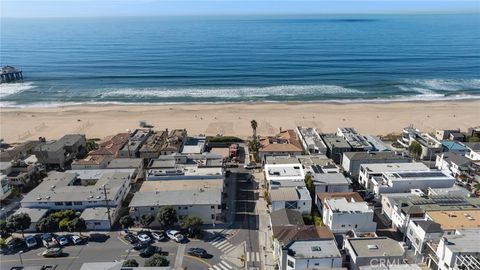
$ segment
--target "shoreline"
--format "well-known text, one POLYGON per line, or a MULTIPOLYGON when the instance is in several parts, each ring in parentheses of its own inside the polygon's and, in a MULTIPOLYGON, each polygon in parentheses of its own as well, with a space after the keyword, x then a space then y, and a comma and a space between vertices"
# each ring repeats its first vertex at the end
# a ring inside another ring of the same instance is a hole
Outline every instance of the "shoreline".
POLYGON ((258 135, 269 135, 277 133, 280 128, 285 129, 301 125, 315 127, 322 132, 334 132, 339 126, 351 126, 357 128, 363 134, 383 135, 401 132, 403 127, 413 124, 422 131, 430 132, 436 129, 449 128, 459 128, 465 131, 468 127, 480 124, 480 100, 455 100, 453 101, 432 101, 339 103, 313 102, 276 102, 260 103, 256 102, 244 103, 172 104, 98 104, 68 105, 60 107, 50 107, 0 108, 0 137, 10 143, 36 139, 41 136, 51 139, 56 139, 67 133, 84 133, 90 138, 103 138, 110 135, 139 127, 139 121, 145 121, 157 130, 180 128, 186 128, 190 135, 207 134, 205 135, 232 135, 246 138, 251 135, 250 120, 255 119, 259 123, 258 135))

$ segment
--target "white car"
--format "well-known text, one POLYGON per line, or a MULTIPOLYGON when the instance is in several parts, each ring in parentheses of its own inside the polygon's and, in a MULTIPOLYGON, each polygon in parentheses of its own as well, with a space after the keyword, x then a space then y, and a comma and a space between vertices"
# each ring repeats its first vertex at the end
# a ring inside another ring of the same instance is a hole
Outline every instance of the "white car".
POLYGON ((142 242, 151 242, 151 239, 148 235, 144 234, 141 234, 137 235, 137 238, 142 242))
POLYGON ((256 164, 254 163, 248 163, 250 164, 245 164, 244 167, 246 169, 255 169, 256 168, 256 164))
POLYGON ((72 238, 71 239, 73 243, 73 244, 77 245, 81 243, 82 243, 83 239, 80 236, 74 235, 70 237, 72 238))
POLYGON ((68 245, 69 243, 68 238, 64 236, 61 236, 57 238, 58 243, 62 246, 68 245))
POLYGON ((163 232, 152 232, 151 234, 154 239, 158 241, 163 241, 161 240, 165 239, 165 236, 163 232))
POLYGON ((172 240, 176 241, 178 243, 182 242, 184 240, 184 236, 178 231, 174 230, 168 230, 166 233, 168 237, 172 240))

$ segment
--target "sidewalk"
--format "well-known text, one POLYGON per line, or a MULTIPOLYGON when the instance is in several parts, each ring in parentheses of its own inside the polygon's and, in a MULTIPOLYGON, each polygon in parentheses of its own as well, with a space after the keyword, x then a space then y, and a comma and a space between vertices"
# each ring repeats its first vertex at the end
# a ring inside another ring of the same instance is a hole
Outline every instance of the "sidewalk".
MULTIPOLYGON (((267 211, 268 207, 264 197, 263 196, 263 189, 259 188, 259 192, 262 196, 258 198, 257 205, 257 211, 259 218, 259 242, 260 254, 262 265, 264 270, 274 270, 275 268, 273 252, 272 247, 272 238, 271 236, 272 232, 269 228, 269 215, 267 211)), ((264 181, 263 177, 258 177, 260 178, 256 178, 260 186, 264 181)))

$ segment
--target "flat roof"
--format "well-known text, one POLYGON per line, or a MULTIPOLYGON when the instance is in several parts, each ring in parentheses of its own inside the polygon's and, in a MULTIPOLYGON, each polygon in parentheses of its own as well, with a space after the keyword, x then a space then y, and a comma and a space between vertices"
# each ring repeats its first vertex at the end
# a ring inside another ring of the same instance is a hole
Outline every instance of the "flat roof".
POLYGON ((117 158, 115 159, 111 160, 107 167, 108 168, 113 168, 117 169, 126 168, 138 168, 142 167, 143 161, 143 159, 141 158, 117 158))
POLYGON ((369 207, 367 203, 365 202, 359 202, 348 200, 344 197, 336 197, 332 198, 329 198, 325 199, 325 204, 329 204, 328 205, 333 212, 363 212, 361 213, 372 212, 373 214, 373 209, 369 207))
POLYGON ((49 209, 28 208, 24 208, 22 207, 18 209, 14 214, 18 214, 23 213, 28 214, 31 220, 31 222, 37 222, 39 221, 46 215, 49 210, 49 209))
POLYGON ((424 163, 418 162, 413 162, 411 163, 387 163, 365 164, 361 164, 361 168, 362 167, 370 173, 378 173, 394 171, 428 171, 429 169, 424 163))
POLYGON ((314 182, 325 183, 329 185, 349 185, 350 181, 341 173, 315 173, 314 175, 313 173, 313 178, 314 182))
POLYGON ((321 193, 316 193, 316 195, 320 200, 322 203, 328 198, 345 198, 349 201, 362 202, 364 201, 360 194, 356 192, 332 192, 334 193, 327 192, 323 192, 321 193))
POLYGON ((158 191, 181 190, 195 190, 208 187, 211 188, 217 188, 223 191, 223 186, 224 182, 223 179, 204 179, 206 180, 200 179, 202 180, 190 180, 172 181, 168 180, 162 181, 144 181, 139 191, 140 192, 158 191))
POLYGON ((195 190, 178 190, 158 191, 136 192, 133 197, 129 207, 138 207, 161 206, 191 205, 220 205, 222 201, 222 191, 217 188, 202 188, 195 190))
POLYGON ((271 201, 297 201, 300 197, 296 189, 296 187, 280 187, 282 188, 274 189, 270 190, 269 195, 269 197, 271 201))
POLYGON ((384 257, 395 256, 395 257, 404 255, 404 249, 401 243, 390 238, 386 237, 378 237, 374 238, 351 238, 347 239, 354 251, 357 257, 368 257, 366 258, 375 257, 384 257))
POLYGON ((270 215, 272 226, 283 226, 290 225, 294 226, 305 225, 304 223, 302 214, 298 211, 284 208, 279 210, 271 212, 270 215))
POLYGON ((451 176, 441 171, 434 170, 430 170, 428 171, 418 171, 410 172, 412 171, 390 172, 385 172, 382 174, 386 177, 384 178, 394 181, 410 181, 420 179, 424 180, 428 179, 437 180, 453 180, 455 179, 451 176))
POLYGON ((472 163, 472 161, 464 156, 463 155, 459 155, 455 153, 451 152, 447 152, 437 155, 439 156, 444 160, 450 163, 457 164, 455 165, 462 166, 467 166, 472 163))
MULTIPOLYGON (((85 220, 85 221, 94 220, 108 221, 108 212, 106 207, 95 207, 93 208, 86 208, 82 213, 80 217, 81 218, 85 220)), ((113 217, 115 216, 115 208, 110 208, 110 216, 113 217)))
POLYGON ((448 235, 447 233, 442 236, 447 239, 449 244, 444 247, 452 251, 452 253, 478 253, 479 249, 480 235, 480 231, 477 227, 476 229, 466 229, 456 230, 455 234, 448 235))
POLYGON ((385 159, 390 160, 410 160, 410 158, 407 153, 405 156, 398 152, 392 151, 375 152, 369 151, 371 152, 344 152, 343 155, 347 157, 350 160, 381 160, 385 159))
POLYGON ((266 164, 272 164, 270 165, 278 164, 276 165, 289 164, 298 164, 299 162, 299 160, 294 156, 287 155, 285 156, 266 156, 265 158, 266 164))
POLYGON ((475 228, 480 229, 480 209, 476 210, 448 211, 427 211, 424 215, 428 218, 439 224, 443 230, 464 229, 475 228))
POLYGON ((264 167, 265 174, 268 181, 277 180, 288 180, 297 179, 304 180, 305 174, 302 165, 298 163, 294 164, 266 164, 264 167))
POLYGON ((300 259, 307 259, 326 258, 330 258, 341 257, 341 255, 336 244, 335 240, 331 239, 323 239, 325 240, 302 241, 296 241, 289 245, 290 255, 293 251, 293 257, 300 259))
POLYGON ((323 150, 327 149, 325 144, 321 139, 318 133, 315 128, 309 127, 308 128, 299 126, 297 129, 301 135, 302 139, 305 143, 308 149, 313 148, 317 150, 323 150))
POLYGON ((328 147, 332 147, 334 146, 337 148, 346 148, 351 149, 351 147, 349 143, 342 137, 341 136, 337 136, 334 134, 324 134, 326 135, 322 135, 322 138, 325 143, 328 147))

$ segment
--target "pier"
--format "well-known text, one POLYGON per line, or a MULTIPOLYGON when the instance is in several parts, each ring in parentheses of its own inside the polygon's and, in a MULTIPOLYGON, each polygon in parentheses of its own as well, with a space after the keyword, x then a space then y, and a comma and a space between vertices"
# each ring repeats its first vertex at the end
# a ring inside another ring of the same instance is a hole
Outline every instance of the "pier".
POLYGON ((23 80, 23 76, 22 71, 11 66, 10 66, 6 65, 8 66, 3 66, 1 69, 1 75, 0 73, 1 79, 1 83, 5 83, 14 82, 20 80, 24 81, 23 80))

